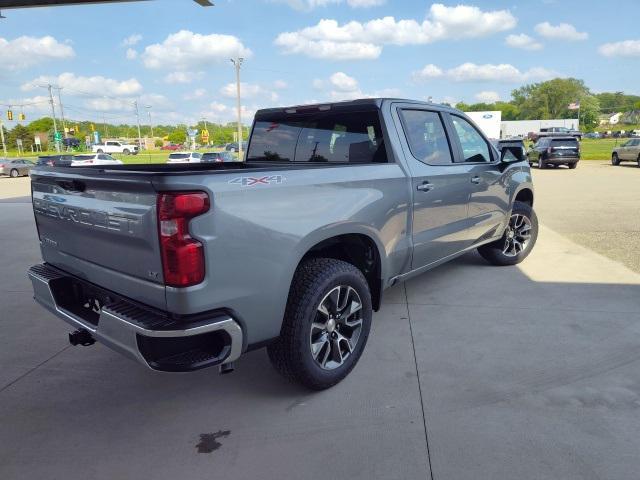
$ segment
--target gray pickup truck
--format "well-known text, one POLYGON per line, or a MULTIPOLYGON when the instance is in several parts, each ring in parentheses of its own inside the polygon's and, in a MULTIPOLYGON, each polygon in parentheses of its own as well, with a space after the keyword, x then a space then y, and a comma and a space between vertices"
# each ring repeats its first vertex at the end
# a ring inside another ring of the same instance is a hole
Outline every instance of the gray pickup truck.
POLYGON ((497 151, 477 127, 461 112, 441 105, 394 99, 366 99, 347 102, 261 110, 256 113, 244 163, 135 165, 100 167, 36 167, 31 172, 33 205, 43 261, 29 270, 36 302, 77 329, 69 338, 73 344, 91 345, 96 340, 157 371, 189 371, 218 364, 225 373, 244 352, 266 346, 273 365, 285 376, 316 390, 330 387, 345 377, 356 364, 367 342, 374 310, 380 308, 383 290, 476 248, 493 265, 516 265, 530 253, 537 239, 538 222, 532 208, 534 196, 530 169, 519 148, 497 151))

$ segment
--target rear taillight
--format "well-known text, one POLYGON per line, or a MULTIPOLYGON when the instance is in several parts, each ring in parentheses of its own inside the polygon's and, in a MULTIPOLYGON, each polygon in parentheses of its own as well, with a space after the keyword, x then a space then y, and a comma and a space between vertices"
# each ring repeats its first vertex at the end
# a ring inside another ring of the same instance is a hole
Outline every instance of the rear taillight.
POLYGON ((174 287, 185 287, 198 284, 204 280, 205 272, 205 264, 204 251, 202 243, 192 238, 189 233, 189 223, 191 219, 208 211, 210 207, 209 196, 204 192, 164 192, 159 194, 157 206, 157 211, 159 227, 159 235, 165 284, 174 287))
POLYGON ((6 166, 5 164, 0 164, 0 168, 2 168, 6 166))

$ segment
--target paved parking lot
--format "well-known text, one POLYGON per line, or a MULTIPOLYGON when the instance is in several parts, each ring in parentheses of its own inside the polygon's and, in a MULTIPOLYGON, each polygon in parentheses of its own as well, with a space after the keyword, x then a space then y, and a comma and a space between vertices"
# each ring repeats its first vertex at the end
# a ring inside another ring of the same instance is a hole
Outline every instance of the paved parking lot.
MULTIPOLYGON (((624 479, 637 478, 640 461, 640 275, 616 260, 618 254, 601 250, 587 234, 618 229, 637 239, 638 171, 583 162, 576 171, 536 171, 537 209, 544 224, 534 253, 519 267, 492 268, 472 253, 387 292, 383 309, 374 318, 372 334, 361 362, 346 380, 329 391, 313 394, 285 382, 272 370, 263 351, 252 352, 240 361, 235 374, 220 377, 212 369, 184 375, 155 374, 100 346, 69 348, 65 337, 69 329, 33 303, 25 269, 40 260, 31 211, 23 190, 0 202, 0 294, 2 298, 0 352, 0 479, 117 479, 132 478, 239 479, 303 478, 308 479, 624 479)), ((0 196, 4 193, 6 180, 0 178, 0 196)), ((623 261, 633 268, 637 256, 623 261)))

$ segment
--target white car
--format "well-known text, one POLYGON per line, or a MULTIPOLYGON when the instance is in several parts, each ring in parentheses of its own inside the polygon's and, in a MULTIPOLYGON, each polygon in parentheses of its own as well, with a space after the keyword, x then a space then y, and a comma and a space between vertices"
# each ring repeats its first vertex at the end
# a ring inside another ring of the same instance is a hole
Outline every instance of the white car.
POLYGON ((93 145, 92 150, 95 153, 105 153, 109 154, 116 153, 120 153, 125 155, 129 155, 131 154, 136 155, 139 150, 138 145, 128 144, 118 141, 106 141, 105 143, 93 145))
POLYGON ((105 165, 119 165, 123 164, 123 162, 114 158, 110 155, 102 153, 93 153, 91 154, 87 154, 75 155, 71 163, 71 167, 78 166, 105 165))
POLYGON ((167 162, 171 164, 176 163, 200 163, 202 158, 202 154, 197 152, 174 152, 169 155, 167 162))

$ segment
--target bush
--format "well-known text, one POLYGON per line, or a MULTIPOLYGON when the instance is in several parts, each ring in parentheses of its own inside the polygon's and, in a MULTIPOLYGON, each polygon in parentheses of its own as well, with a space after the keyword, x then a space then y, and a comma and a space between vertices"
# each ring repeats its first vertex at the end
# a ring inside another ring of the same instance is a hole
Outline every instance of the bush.
POLYGON ((164 142, 160 139, 156 139, 154 143, 155 147, 159 148, 162 147, 164 142))

